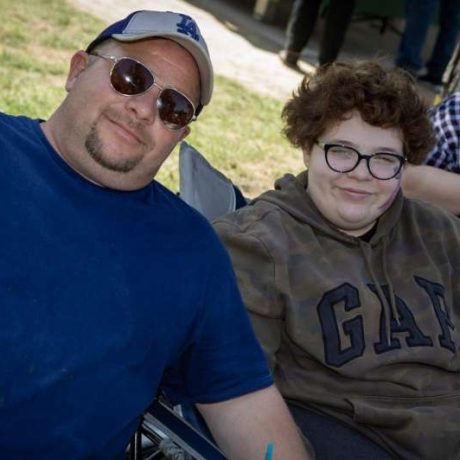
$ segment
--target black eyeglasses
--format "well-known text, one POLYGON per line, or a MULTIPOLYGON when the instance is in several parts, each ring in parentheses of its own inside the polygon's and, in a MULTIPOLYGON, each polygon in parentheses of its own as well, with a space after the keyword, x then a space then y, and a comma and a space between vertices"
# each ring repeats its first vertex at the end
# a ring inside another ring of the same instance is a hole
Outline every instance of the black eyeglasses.
POLYGON ((347 173, 353 171, 358 165, 362 159, 366 160, 368 171, 375 178, 381 180, 388 180, 397 176, 407 159, 403 156, 396 154, 384 152, 377 152, 371 155, 364 155, 355 149, 351 147, 338 144, 326 143, 319 141, 314 142, 324 150, 327 164, 331 170, 341 173, 347 173))
POLYGON ((142 63, 130 57, 120 57, 108 56, 92 52, 91 55, 106 59, 111 60, 113 63, 110 73, 110 82, 113 89, 117 92, 125 96, 130 96, 143 94, 153 86, 157 86, 161 90, 156 103, 160 119, 166 127, 172 130, 177 130, 185 127, 196 118, 195 115, 196 110, 194 105, 186 96, 176 89, 169 87, 162 87, 156 83, 154 74, 142 63))

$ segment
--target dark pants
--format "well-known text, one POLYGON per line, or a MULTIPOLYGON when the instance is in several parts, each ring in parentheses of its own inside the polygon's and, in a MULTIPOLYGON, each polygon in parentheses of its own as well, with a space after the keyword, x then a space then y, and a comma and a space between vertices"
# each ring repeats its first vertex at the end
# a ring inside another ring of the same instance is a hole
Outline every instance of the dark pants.
MULTIPOLYGON (((324 30, 320 41, 319 60, 320 65, 332 62, 336 60, 344 41, 346 31, 349 25, 355 6, 355 0, 330 0, 326 15, 324 30)), ((285 49, 293 52, 300 53, 305 46, 312 35, 319 12, 322 0, 295 0, 293 4, 287 28, 285 49)))
POLYGON ((325 415, 321 415, 312 411, 292 404, 287 404, 290 410, 296 423, 304 435, 309 441, 314 448, 317 460, 333 460, 337 459, 344 460, 389 460, 394 458, 381 447, 365 436, 348 426, 342 422, 325 415))
POLYGON ((439 3, 439 29, 434 47, 427 65, 428 74, 435 80, 441 81, 444 72, 456 46, 460 30, 460 0, 406 0, 405 5, 406 25, 400 42, 396 64, 414 73, 418 72, 423 67, 422 52, 429 29, 439 3))

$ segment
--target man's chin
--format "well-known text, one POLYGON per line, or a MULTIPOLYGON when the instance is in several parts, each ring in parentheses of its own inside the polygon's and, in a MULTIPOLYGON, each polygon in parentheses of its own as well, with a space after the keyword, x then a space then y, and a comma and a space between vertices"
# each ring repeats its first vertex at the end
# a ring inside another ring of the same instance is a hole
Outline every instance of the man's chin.
POLYGON ((105 169, 112 172, 126 174, 132 172, 140 162, 141 158, 129 159, 115 161, 111 159, 105 158, 102 156, 95 156, 91 155, 91 156, 95 162, 105 169))
POLYGON ((85 146, 89 156, 100 166, 110 171, 121 173, 127 173, 133 170, 141 161, 144 156, 140 153, 134 154, 129 157, 125 152, 116 151, 121 147, 117 146, 109 145, 103 142, 95 126, 93 126, 85 142, 85 146))

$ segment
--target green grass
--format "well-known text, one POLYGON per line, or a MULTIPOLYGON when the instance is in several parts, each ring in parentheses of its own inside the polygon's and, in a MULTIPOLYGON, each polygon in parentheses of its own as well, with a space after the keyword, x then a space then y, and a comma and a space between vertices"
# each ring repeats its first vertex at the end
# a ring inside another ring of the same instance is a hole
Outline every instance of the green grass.
MULTIPOLYGON (((63 0, 0 0, 3 20, 0 27, 0 110, 8 113, 25 115, 46 119, 65 96, 64 85, 69 61, 73 52, 86 46, 106 24, 93 16, 79 11, 63 0)), ((251 92, 227 78, 217 76, 212 103, 204 109, 198 120, 192 126, 192 132, 186 140, 203 153, 209 161, 241 187, 246 195, 253 196, 272 186, 275 179, 286 172, 298 172, 302 169, 301 154, 290 147, 281 134, 282 126, 280 118, 282 103, 274 99, 251 92)), ((158 179, 173 190, 178 190, 177 149, 159 172, 158 179)))
POLYGON ((84 47, 102 26, 103 22, 80 12, 69 6, 64 0, 0 0, 0 8, 3 20, 0 27, 0 110, 14 114, 24 114, 34 117, 47 118, 65 95, 63 87, 70 57, 73 51, 84 47))

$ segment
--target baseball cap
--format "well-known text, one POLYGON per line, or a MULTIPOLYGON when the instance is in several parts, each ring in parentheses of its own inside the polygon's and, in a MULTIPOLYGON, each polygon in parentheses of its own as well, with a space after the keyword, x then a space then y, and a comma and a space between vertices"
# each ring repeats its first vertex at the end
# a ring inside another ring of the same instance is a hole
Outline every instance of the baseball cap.
POLYGON ((123 42, 130 42, 152 37, 160 37, 170 39, 183 47, 193 56, 199 69, 201 90, 200 105, 204 106, 209 103, 213 89, 213 70, 207 46, 195 21, 189 15, 168 11, 139 10, 130 14, 125 18, 107 27, 88 45, 86 52, 90 53, 97 45, 110 38, 123 42))

